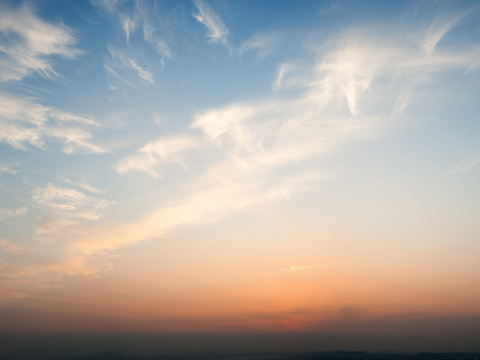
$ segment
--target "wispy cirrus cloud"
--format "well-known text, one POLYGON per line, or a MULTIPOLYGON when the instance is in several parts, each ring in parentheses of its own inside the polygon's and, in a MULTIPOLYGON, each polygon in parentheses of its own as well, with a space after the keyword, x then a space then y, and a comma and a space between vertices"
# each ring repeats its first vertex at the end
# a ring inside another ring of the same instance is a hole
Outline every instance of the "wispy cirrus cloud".
POLYGON ((113 0, 92 0, 91 3, 95 6, 103 10, 112 17, 119 21, 123 30, 127 44, 130 44, 130 38, 137 28, 141 28, 143 32, 143 40, 155 48, 156 52, 159 54, 162 67, 165 65, 166 61, 174 59, 174 54, 169 44, 169 40, 174 37, 160 34, 158 27, 154 25, 159 21, 152 13, 152 9, 148 8, 144 2, 139 1, 135 1, 133 9, 122 9, 121 2, 113 0))
POLYGON ((462 19, 462 15, 453 18, 447 19, 435 19, 430 25, 426 31, 424 36, 421 40, 419 44, 424 52, 430 57, 433 53, 435 48, 439 42, 449 30, 450 30, 462 19))
POLYGON ((286 272, 295 272, 312 269, 315 268, 323 267, 327 267, 335 265, 340 264, 340 262, 331 262, 327 263, 324 263, 311 265, 299 266, 295 266, 293 265, 287 268, 276 271, 269 272, 252 275, 255 276, 269 275, 280 274, 286 272))
POLYGON ((105 190, 101 190, 89 185, 84 182, 78 183, 65 178, 62 178, 62 181, 66 183, 78 186, 83 189, 93 193, 100 194, 105 194, 105 190))
POLYGON ((18 217, 22 217, 26 214, 27 210, 27 207, 23 206, 25 207, 18 208, 20 209, 13 210, 5 208, 0 208, 0 221, 1 221, 8 218, 18 217))
POLYGON ((117 0, 91 0, 92 5, 104 10, 106 12, 117 17, 120 22, 126 37, 126 42, 129 43, 130 35, 136 28, 136 22, 134 17, 123 13, 119 11, 118 7, 121 3, 117 0))
POLYGON ((227 44, 229 31, 221 19, 213 10, 207 3, 202 0, 194 0, 194 3, 197 8, 198 12, 193 12, 192 16, 199 22, 206 26, 208 32, 207 36, 213 44, 214 43, 227 44))
POLYGON ((280 270, 282 272, 292 272, 305 270, 319 267, 335 265, 339 263, 337 262, 330 262, 332 263, 320 264, 311 265, 301 266, 293 266, 293 265, 288 268, 280 270))
POLYGON ((91 3, 95 6, 97 6, 109 12, 112 12, 116 10, 116 6, 120 3, 120 0, 91 0, 91 3))
POLYGON ((171 138, 163 139, 147 144, 138 150, 136 154, 130 156, 120 161, 116 166, 116 171, 121 174, 133 171, 143 172, 156 178, 161 176, 156 169, 164 164, 171 163, 177 163, 185 167, 182 161, 182 159, 186 152, 191 151, 199 147, 201 141, 191 136, 180 136, 171 138))
POLYGON ((129 70, 133 70, 139 78, 140 78, 146 83, 155 84, 151 73, 137 63, 137 60, 129 57, 122 53, 117 51, 111 46, 109 46, 108 49, 112 59, 106 64, 106 68, 110 73, 128 84, 133 85, 130 81, 125 80, 123 76, 118 75, 118 73, 126 69, 129 70), (112 68, 117 71, 111 71, 112 68))
POLYGON ((14 175, 20 171, 14 169, 12 165, 0 165, 0 174, 3 173, 9 173, 14 175))
POLYGON ((51 78, 58 75, 55 71, 48 57, 52 55, 59 55, 63 57, 73 59, 82 52, 74 47, 76 41, 70 29, 64 25, 58 26, 47 23, 35 15, 32 9, 28 5, 24 5, 17 10, 14 10, 3 7, 0 16, 0 31, 3 35, 5 41, 0 42, 0 51, 5 54, 0 60, 0 81, 20 80, 35 71, 43 77, 51 78))
POLYGON ((268 33, 261 33, 253 35, 252 37, 242 43, 237 49, 237 54, 241 56, 248 52, 256 52, 256 59, 260 60, 272 55, 279 50, 281 43, 282 37, 280 33, 274 32, 268 33))
POLYGON ((0 94, 1 103, 0 110, 0 119, 5 120, 23 122, 39 126, 43 125, 51 119, 53 119, 61 123, 73 122, 94 125, 100 125, 92 117, 87 115, 81 116, 61 111, 57 109, 36 103, 27 98, 20 98, 10 95, 0 94))
POLYGON ((80 191, 70 188, 61 187, 52 183, 48 183, 45 187, 38 187, 33 190, 31 200, 35 203, 37 207, 43 208, 43 213, 36 227, 35 234, 52 241, 58 238, 67 238, 82 232, 82 228, 87 226, 93 221, 97 221, 102 217, 105 210, 116 203, 115 201, 110 201, 87 195, 80 191), (67 231, 70 235, 66 236, 67 231))
POLYGON ((463 175, 471 170, 480 163, 480 156, 471 156, 464 159, 458 163, 458 164, 451 168, 445 171, 446 176, 447 175, 458 174, 463 175))
POLYGON ((407 21, 410 28, 415 30, 407 34, 412 42, 422 50, 424 55, 428 57, 434 53, 435 49, 444 36, 471 14, 475 11, 475 7, 459 13, 452 7, 452 3, 430 2, 418 2, 411 4, 406 14, 405 20, 407 21), (430 19, 430 21, 420 21, 425 17, 430 19), (433 12, 435 16, 431 18, 433 12))
POLYGON ((91 116, 85 115, 77 115, 61 111, 52 107, 43 106, 27 98, 21 98, 10 95, 0 94, 0 142, 4 142, 18 149, 24 150, 28 150, 27 143, 38 148, 44 148, 46 139, 59 139, 64 145, 64 152, 70 154, 80 150, 83 151, 97 153, 103 153, 108 151, 100 145, 96 145, 90 142, 92 135, 87 131, 79 127, 78 124, 99 126, 99 123, 94 120, 91 116), (71 126, 72 123, 78 126, 71 126))
POLYGON ((94 197, 86 195, 83 193, 73 189, 66 188, 62 188, 50 182, 45 188, 38 187, 33 191, 32 200, 39 204, 44 205, 56 211, 59 216, 70 218, 83 218, 91 220, 96 220, 101 216, 101 212, 116 202, 112 201, 100 200, 94 197))
POLYGON ((463 159, 454 166, 446 170, 445 173, 447 175, 460 174, 458 175, 462 176, 469 172, 477 166, 480 162, 480 143, 477 142, 466 149, 461 153, 463 159))
POLYGON ((169 44, 173 43, 174 36, 169 30, 164 29, 162 34, 157 28, 156 23, 165 21, 157 17, 153 17, 151 9, 147 8, 146 3, 137 1, 135 11, 136 15, 140 20, 143 32, 143 39, 145 41, 153 46, 160 57, 160 61, 162 68, 166 62, 174 59, 174 53, 169 44))

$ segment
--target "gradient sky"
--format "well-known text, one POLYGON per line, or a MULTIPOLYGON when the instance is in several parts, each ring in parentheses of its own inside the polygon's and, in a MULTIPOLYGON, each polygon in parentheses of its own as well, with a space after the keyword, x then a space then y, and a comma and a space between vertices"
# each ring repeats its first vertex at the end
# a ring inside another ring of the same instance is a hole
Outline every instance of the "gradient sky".
POLYGON ((168 332, 239 333, 258 332, 411 333, 412 328, 466 334, 480 329, 480 7, 477 1, 193 1, 68 1, 0 2, 0 316, 0 334, 59 332, 168 332))

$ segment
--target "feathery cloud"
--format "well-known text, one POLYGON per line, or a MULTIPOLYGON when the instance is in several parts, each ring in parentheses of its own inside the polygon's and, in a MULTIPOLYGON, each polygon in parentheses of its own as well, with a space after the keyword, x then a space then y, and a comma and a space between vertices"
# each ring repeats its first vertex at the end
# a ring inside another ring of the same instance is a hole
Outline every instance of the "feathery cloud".
POLYGON ((65 178, 61 178, 63 182, 77 186, 78 186, 83 189, 93 193, 100 194, 105 194, 105 191, 95 188, 89 185, 84 182, 80 183, 75 182, 65 178))
POLYGON ((137 154, 128 157, 122 160, 117 164, 116 169, 118 173, 123 174, 132 171, 141 171, 154 177, 158 177, 161 175, 154 169, 162 165, 173 162, 185 166, 182 161, 182 156, 187 152, 196 149, 200 145, 200 141, 190 136, 182 136, 164 139, 161 139, 155 142, 147 144, 137 151, 137 154))
POLYGON ((480 163, 480 143, 477 142, 466 149, 462 151, 463 159, 453 167, 445 171, 445 174, 448 175, 458 174, 462 176, 470 171, 480 163))
POLYGON ((144 69, 143 67, 139 66, 136 60, 125 55, 117 51, 111 46, 109 46, 108 49, 112 59, 105 67, 110 73, 128 84, 133 85, 132 83, 126 80, 115 71, 111 69, 114 68, 120 71, 127 69, 133 70, 137 75, 147 83, 151 84, 155 84, 151 73, 144 69))
POLYGON ((301 267, 295 266, 293 265, 288 268, 283 269, 276 271, 261 273, 250 276, 260 276, 269 275, 280 274, 284 272, 294 272, 306 270, 321 267, 326 267, 336 265, 340 263, 341 262, 328 262, 330 263, 317 264, 313 265, 299 266, 301 267))
POLYGON ((23 206, 25 207, 18 208, 20 209, 13 210, 5 208, 0 208, 0 221, 1 221, 8 218, 18 217, 22 217, 26 214, 27 210, 27 207, 23 206))
POLYGON ((27 150, 26 142, 35 147, 44 148, 46 138, 54 138, 58 139, 64 143, 64 152, 70 154, 79 150, 96 153, 102 153, 107 151, 102 146, 92 144, 89 140, 92 138, 92 134, 78 127, 74 127, 69 123, 99 126, 99 124, 92 117, 76 115, 38 104, 26 98, 20 98, 4 94, 0 94, 0 142, 4 142, 18 149, 27 150))
POLYGON ((51 55, 59 55, 66 58, 74 58, 82 52, 73 47, 76 41, 72 34, 72 32, 67 26, 56 26, 48 23, 37 17, 29 6, 24 5, 15 11, 5 8, 3 8, 0 14, 0 31, 8 41, 0 43, 0 50, 7 55, 0 59, 0 81, 20 80, 27 76, 33 72, 37 72, 40 76, 51 78, 58 75, 54 70, 52 65, 48 58, 51 55))
POLYGON ((11 165, 0 165, 0 174, 3 173, 9 173, 14 175, 20 171, 13 169, 11 165))
POLYGON ((143 29, 143 40, 153 46, 159 55, 162 67, 165 65, 166 61, 174 59, 174 54, 166 40, 165 36, 161 36, 157 28, 154 24, 158 19, 152 19, 151 10, 147 8, 144 2, 136 1, 133 9, 127 12, 121 10, 120 2, 115 0, 92 0, 91 3, 99 8, 103 9, 106 13, 115 18, 120 22, 123 32, 124 32, 127 44, 130 44, 130 37, 138 27, 143 29))
POLYGON ((116 202, 112 201, 100 200, 73 189, 62 188, 50 182, 46 187, 42 188, 40 187, 36 188, 33 192, 32 198, 36 203, 45 205, 55 210, 59 210, 58 214, 69 217, 87 218, 91 220, 98 219, 101 215, 100 211, 103 210, 116 202))
POLYGON ((252 37, 245 41, 239 46, 236 53, 240 56, 250 51, 256 51, 256 59, 260 60, 272 55, 279 50, 281 39, 281 35, 278 33, 272 32, 270 33, 262 33, 253 35, 252 37))
POLYGON ((225 25, 221 19, 211 8, 211 7, 202 0, 194 0, 194 3, 198 10, 198 12, 193 12, 192 15, 195 19, 207 27, 208 33, 207 37, 211 39, 209 40, 214 43, 226 44, 229 32, 228 28, 225 25))

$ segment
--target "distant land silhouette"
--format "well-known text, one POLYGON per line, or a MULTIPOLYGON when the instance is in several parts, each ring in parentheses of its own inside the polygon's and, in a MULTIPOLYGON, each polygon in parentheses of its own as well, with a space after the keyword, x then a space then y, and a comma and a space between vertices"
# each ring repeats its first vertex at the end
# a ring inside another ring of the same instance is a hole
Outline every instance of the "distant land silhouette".
MULTIPOLYGON (((116 352, 105 352, 88 355, 78 356, 64 358, 61 360, 480 360, 480 353, 470 352, 427 352, 419 353, 397 352, 392 351, 384 352, 337 351, 325 352, 324 351, 300 353, 295 354, 289 353, 273 353, 275 352, 261 353, 253 352, 232 346, 213 349, 209 351, 190 353, 158 354, 143 356, 126 356, 116 352)), ((17 354, 13 353, 2 356, 2 360, 45 360, 49 357, 41 356, 39 357, 32 354, 17 354)))
POLYGON ((206 352, 196 353, 160 354, 148 356, 124 356, 118 353, 112 352, 108 352, 84 356, 70 357, 63 360, 169 360, 219 360, 223 359, 228 360, 480 360, 480 353, 464 352, 442 353, 421 353, 413 354, 397 352, 391 353, 386 352, 374 353, 354 351, 312 352, 296 354, 272 353, 256 353, 233 347, 225 347, 206 352))

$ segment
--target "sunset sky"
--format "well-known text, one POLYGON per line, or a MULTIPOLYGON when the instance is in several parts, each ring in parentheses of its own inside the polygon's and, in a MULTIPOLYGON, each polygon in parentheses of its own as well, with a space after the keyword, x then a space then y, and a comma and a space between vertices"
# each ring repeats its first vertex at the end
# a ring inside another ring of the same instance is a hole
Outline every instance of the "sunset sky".
POLYGON ((214 0, 174 1, 69 0, 63 1, 0 1, 0 334, 53 333, 285 334, 392 335, 389 341, 368 343, 371 349, 447 348, 477 346, 471 335, 480 333, 480 4, 476 1, 346 1, 214 0), (421 342, 426 333, 449 339, 441 343, 421 342), (417 336, 418 343, 393 341, 409 334, 417 336))

